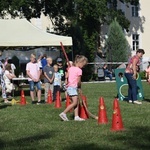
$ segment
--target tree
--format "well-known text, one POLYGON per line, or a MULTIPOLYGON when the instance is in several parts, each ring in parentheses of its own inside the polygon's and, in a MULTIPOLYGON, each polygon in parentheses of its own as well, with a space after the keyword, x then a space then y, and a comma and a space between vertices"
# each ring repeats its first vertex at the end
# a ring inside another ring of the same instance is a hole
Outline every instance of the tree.
POLYGON ((108 37, 106 41, 106 49, 107 57, 106 55, 107 61, 114 62, 123 62, 127 61, 128 51, 128 43, 123 32, 122 28, 116 20, 116 19, 110 24, 108 33, 108 37))
POLYGON ((86 55, 89 59, 89 61, 93 61, 97 50, 100 45, 100 40, 101 26, 105 24, 109 24, 115 17, 122 27, 124 29, 128 30, 130 23, 128 19, 124 15, 122 11, 117 9, 117 6, 119 1, 123 3, 129 3, 134 5, 138 5, 139 1, 140 0, 85 0, 0 0, 0 17, 3 18, 7 13, 11 15, 12 19, 18 16, 21 18, 24 17, 28 19, 28 20, 34 17, 39 18, 42 12, 46 15, 48 15, 52 21, 54 26, 55 32, 62 35, 68 35, 73 37, 73 42, 74 46, 73 48, 74 54, 82 54, 86 55))

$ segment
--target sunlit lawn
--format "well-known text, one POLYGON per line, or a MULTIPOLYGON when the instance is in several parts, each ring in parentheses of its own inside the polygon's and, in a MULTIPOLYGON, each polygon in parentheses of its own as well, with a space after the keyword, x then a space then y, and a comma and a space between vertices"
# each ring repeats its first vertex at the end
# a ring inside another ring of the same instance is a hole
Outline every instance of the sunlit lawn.
MULTIPOLYGON (((0 149, 3 150, 65 150, 133 150, 150 150, 150 85, 143 81, 144 95, 145 93, 145 100, 142 105, 136 105, 121 101, 120 105, 123 122, 126 131, 120 132, 113 132, 110 130, 111 126, 113 100, 117 93, 116 87, 116 83, 84 83, 82 88, 84 93, 88 99, 88 107, 90 111, 94 114, 98 115, 98 101, 100 96, 103 96, 105 101, 107 112, 107 116, 110 122, 106 125, 98 125, 96 120, 91 118, 84 122, 77 122, 73 121, 73 117, 72 113, 68 113, 69 122, 65 122, 61 121, 58 115, 62 112, 65 107, 65 102, 62 102, 62 108, 58 109, 54 108, 54 104, 50 105, 45 104, 41 105, 31 105, 31 101, 30 97, 26 95, 27 100, 28 104, 24 106, 17 105, 9 106, 2 104, 0 106, 0 149)), ((16 101, 20 97, 15 97, 16 101)))

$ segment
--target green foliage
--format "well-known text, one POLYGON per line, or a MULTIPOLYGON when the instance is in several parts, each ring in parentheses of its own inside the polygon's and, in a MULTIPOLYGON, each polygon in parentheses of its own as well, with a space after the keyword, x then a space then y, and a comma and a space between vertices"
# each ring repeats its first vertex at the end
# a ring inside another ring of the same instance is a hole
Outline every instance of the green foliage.
POLYGON ((113 62, 123 62, 127 61, 128 49, 128 44, 124 34, 121 27, 115 19, 110 25, 109 28, 108 35, 108 39, 106 41, 106 46, 107 56, 107 60, 113 62))
MULTIPOLYGON (((84 54, 88 57, 89 61, 93 61, 98 47, 100 47, 100 40, 101 26, 105 24, 110 24, 115 17, 122 27, 124 29, 128 30, 130 23, 128 19, 126 18, 121 10, 117 10, 118 1, 116 0, 79 0, 4 0, 0 0, 0 15, 2 19, 7 13, 11 15, 12 19, 18 16, 21 18, 24 17, 28 19, 28 20, 34 17, 39 18, 42 12, 50 17, 54 26, 55 33, 63 35, 68 35, 73 37, 73 47, 74 55, 79 54, 84 54), (108 7, 108 3, 110 6, 112 7, 108 7)), ((136 5, 139 3, 139 0, 119 0, 123 3, 130 3, 136 5)))
POLYGON ((141 72, 139 72, 139 76, 140 74, 141 79, 145 80, 146 78, 145 74, 147 73, 144 71, 141 72))

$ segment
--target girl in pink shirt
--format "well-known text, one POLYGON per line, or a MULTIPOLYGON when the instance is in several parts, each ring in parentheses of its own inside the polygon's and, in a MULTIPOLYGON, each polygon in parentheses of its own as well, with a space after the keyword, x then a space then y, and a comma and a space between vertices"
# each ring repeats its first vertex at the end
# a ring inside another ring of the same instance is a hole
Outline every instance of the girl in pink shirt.
POLYGON ((58 115, 60 116, 62 120, 67 121, 69 121, 66 115, 66 113, 70 111, 70 110, 74 108, 74 117, 75 115, 74 120, 77 121, 84 121, 84 119, 80 118, 78 115, 78 94, 77 89, 81 87, 81 82, 82 70, 81 70, 87 63, 87 58, 85 56, 81 55, 77 55, 75 59, 75 61, 74 66, 71 66, 68 70, 68 75, 67 80, 68 78, 67 91, 68 95, 72 98, 72 104, 71 104, 60 114, 58 115))

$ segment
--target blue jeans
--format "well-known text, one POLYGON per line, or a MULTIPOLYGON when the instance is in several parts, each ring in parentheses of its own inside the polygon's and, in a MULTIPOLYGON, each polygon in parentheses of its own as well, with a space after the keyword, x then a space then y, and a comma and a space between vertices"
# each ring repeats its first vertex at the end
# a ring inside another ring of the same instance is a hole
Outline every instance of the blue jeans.
POLYGON ((37 88, 37 90, 41 90, 41 84, 39 80, 39 82, 29 81, 30 89, 30 91, 34 91, 34 86, 38 87, 37 88))
POLYGON ((106 77, 109 77, 111 82, 112 80, 112 74, 106 74, 106 77))
POLYGON ((131 73, 125 73, 125 77, 127 78, 128 86, 128 100, 132 100, 133 101, 137 100, 137 84, 135 79, 133 79, 133 74, 131 73))

